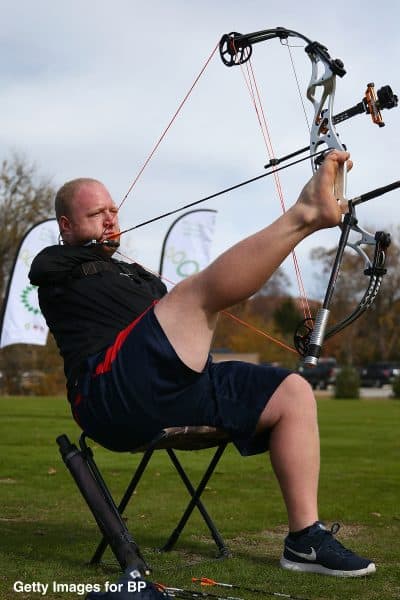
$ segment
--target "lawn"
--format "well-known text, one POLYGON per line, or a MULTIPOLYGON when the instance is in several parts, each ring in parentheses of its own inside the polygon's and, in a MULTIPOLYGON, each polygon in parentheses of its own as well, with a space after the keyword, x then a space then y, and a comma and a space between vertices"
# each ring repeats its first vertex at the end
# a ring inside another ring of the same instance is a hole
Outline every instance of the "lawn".
MULTIPOLYGON (((163 451, 154 456, 127 512, 128 526, 153 570, 152 579, 172 586, 191 587, 191 577, 207 576, 218 580, 311 599, 363 600, 400 598, 400 444, 399 440, 400 400, 340 400, 320 399, 319 404, 322 460, 320 492, 321 519, 328 523, 341 522, 340 540, 376 562, 379 571, 372 577, 350 580, 292 573, 281 570, 278 563, 286 530, 284 507, 266 455, 242 459, 232 447, 225 453, 203 497, 232 552, 232 559, 215 560, 215 548, 201 519, 196 513, 192 516, 176 548, 171 553, 161 554, 155 550, 165 540, 174 526, 187 499, 187 495, 163 451)), ((84 594, 52 591, 53 582, 68 584, 99 584, 103 590, 105 581, 116 581, 119 575, 117 566, 110 553, 106 554, 107 565, 95 567, 86 564, 98 541, 97 527, 59 455, 54 438, 66 432, 75 443, 80 432, 71 419, 65 398, 0 398, 0 438, 1 452, 0 475, 0 600, 20 600, 84 598, 84 594), (22 592, 12 588, 16 582, 50 584, 45 596, 41 591, 22 592)), ((119 497, 140 457, 113 453, 97 448, 95 456, 115 496, 119 497)), ((182 458, 194 480, 202 475, 209 451, 185 454, 182 458)), ((231 595, 247 599, 273 597, 236 590, 231 595)))

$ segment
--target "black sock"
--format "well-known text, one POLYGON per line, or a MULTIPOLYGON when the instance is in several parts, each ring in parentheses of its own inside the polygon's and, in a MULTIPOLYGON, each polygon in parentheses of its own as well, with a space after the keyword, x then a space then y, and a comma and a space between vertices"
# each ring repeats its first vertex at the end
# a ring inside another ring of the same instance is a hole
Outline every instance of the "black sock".
POLYGON ((294 538, 298 538, 305 534, 307 534, 312 526, 312 525, 309 526, 301 530, 293 532, 289 531, 289 533, 290 537, 294 538))

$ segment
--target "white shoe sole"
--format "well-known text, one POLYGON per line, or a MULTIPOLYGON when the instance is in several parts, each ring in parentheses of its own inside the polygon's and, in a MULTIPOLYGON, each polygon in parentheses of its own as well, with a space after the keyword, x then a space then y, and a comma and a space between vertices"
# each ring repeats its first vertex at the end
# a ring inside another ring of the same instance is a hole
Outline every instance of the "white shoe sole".
POLYGON ((366 568, 354 571, 346 571, 329 569, 321 565, 314 563, 297 563, 286 559, 283 556, 280 560, 281 567, 285 569, 300 572, 307 572, 340 577, 360 577, 375 573, 376 567, 374 563, 370 563, 366 568))

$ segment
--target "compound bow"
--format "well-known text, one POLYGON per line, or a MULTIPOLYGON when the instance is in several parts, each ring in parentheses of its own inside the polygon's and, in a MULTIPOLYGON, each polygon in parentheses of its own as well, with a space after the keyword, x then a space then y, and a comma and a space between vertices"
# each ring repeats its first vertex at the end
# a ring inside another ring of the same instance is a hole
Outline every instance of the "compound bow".
MULTIPOLYGON (((399 187, 399 181, 367 193, 351 200, 346 200, 346 168, 342 167, 336 179, 334 192, 338 202, 345 203, 346 211, 341 224, 341 235, 323 303, 315 318, 306 318, 297 328, 294 338, 296 348, 303 357, 305 364, 315 366, 318 362, 324 340, 332 336, 350 324, 367 310, 373 303, 378 293, 385 273, 386 251, 390 243, 390 234, 383 232, 371 233, 360 227, 356 214, 356 205, 399 187), (346 246, 353 249, 365 262, 364 274, 369 277, 367 288, 359 304, 351 314, 335 325, 327 328, 331 302, 346 246), (370 246, 374 248, 373 259, 369 257, 363 246, 370 246), (360 238, 354 242, 349 241, 350 231, 356 232, 360 238)), ((381 127, 384 125, 380 109, 397 107, 397 98, 388 86, 381 88, 376 96, 373 83, 368 84, 365 97, 361 103, 333 117, 333 109, 337 76, 342 77, 346 74, 343 63, 340 59, 332 59, 326 47, 316 41, 312 41, 302 34, 282 27, 278 27, 243 35, 235 32, 224 35, 220 42, 220 55, 224 64, 230 67, 247 62, 251 58, 253 44, 275 38, 286 40, 290 37, 300 38, 307 43, 304 49, 310 59, 312 67, 311 78, 307 88, 307 96, 314 108, 313 122, 310 131, 310 142, 309 146, 278 160, 272 159, 266 167, 275 167, 278 163, 309 149, 313 173, 317 170, 325 154, 316 151, 321 145, 326 152, 333 149, 347 150, 340 139, 335 127, 337 123, 362 112, 370 114, 374 123, 381 127)))

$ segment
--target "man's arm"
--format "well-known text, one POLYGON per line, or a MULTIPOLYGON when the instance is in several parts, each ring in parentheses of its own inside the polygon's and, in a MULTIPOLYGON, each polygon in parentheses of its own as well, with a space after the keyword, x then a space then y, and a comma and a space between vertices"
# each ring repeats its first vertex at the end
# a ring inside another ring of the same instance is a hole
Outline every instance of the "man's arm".
POLYGON ((29 274, 29 278, 31 283, 38 286, 62 283, 71 273, 74 268, 86 262, 95 260, 100 261, 105 261, 109 259, 100 254, 93 248, 88 248, 76 246, 56 245, 45 248, 33 260, 29 274))

